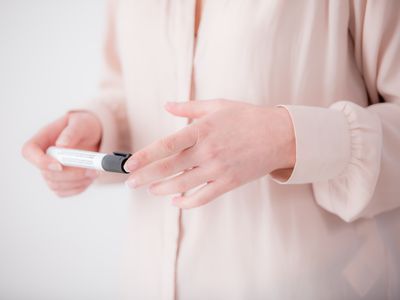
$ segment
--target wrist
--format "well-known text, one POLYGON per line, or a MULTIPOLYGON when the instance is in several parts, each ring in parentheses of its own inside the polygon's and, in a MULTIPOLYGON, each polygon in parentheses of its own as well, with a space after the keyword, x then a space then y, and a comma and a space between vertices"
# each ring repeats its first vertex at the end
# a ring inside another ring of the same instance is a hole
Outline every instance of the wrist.
POLYGON ((277 146, 276 153, 276 165, 274 170, 292 170, 296 162, 296 141, 294 128, 292 120, 290 115, 288 111, 285 107, 277 106, 271 109, 275 112, 276 131, 277 146))

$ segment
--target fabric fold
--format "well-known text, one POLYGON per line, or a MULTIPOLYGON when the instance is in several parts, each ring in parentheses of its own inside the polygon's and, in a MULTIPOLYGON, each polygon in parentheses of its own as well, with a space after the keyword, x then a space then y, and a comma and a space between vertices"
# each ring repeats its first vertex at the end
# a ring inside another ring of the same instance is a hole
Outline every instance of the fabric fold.
POLYGON ((284 106, 290 113, 294 127, 296 138, 296 163, 290 177, 285 180, 275 175, 271 175, 275 181, 284 184, 293 184, 312 183, 316 202, 326 210, 337 215, 347 222, 352 221, 361 215, 371 201, 380 172, 380 168, 382 145, 382 130, 379 117, 373 112, 349 101, 337 101, 328 108, 311 107, 291 105, 284 106))

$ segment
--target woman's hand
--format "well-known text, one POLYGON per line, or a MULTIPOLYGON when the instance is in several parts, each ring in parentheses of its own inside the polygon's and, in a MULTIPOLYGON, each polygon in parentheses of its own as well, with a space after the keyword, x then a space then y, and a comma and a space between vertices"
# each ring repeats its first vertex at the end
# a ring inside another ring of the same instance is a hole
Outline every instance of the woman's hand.
POLYGON ((87 170, 78 168, 64 167, 53 158, 45 154, 47 148, 54 145, 61 147, 75 148, 88 150, 97 151, 102 134, 102 129, 99 120, 92 114, 88 112, 71 112, 49 124, 43 128, 34 136, 23 145, 22 152, 23 156, 30 162, 40 169, 42 174, 48 185, 58 196, 63 197, 71 196, 83 192, 93 181, 97 176, 97 172, 93 170, 87 170))
POLYGON ((275 170, 293 168, 295 161, 295 139, 290 117, 285 108, 277 107, 258 106, 234 101, 220 100, 208 100, 204 101, 191 101, 184 103, 167 103, 166 110, 177 116, 195 119, 193 123, 181 130, 150 145, 134 154, 126 164, 126 170, 132 173, 127 182, 128 187, 136 188, 150 183, 150 192, 156 195, 165 195, 182 193, 196 187, 202 186, 192 194, 173 198, 172 203, 181 208, 191 208, 206 204, 220 195, 248 182, 263 176, 275 170))

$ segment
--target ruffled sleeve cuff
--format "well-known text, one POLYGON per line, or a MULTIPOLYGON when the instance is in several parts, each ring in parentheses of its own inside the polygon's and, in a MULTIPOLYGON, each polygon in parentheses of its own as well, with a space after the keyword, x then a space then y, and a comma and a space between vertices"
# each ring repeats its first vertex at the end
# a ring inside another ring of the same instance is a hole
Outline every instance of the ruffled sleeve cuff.
POLYGON ((349 101, 339 101, 327 108, 287 105, 283 106, 289 111, 294 127, 296 139, 296 162, 291 175, 286 181, 271 175, 274 181, 284 184, 297 184, 312 183, 315 198, 318 204, 327 210, 339 216, 346 221, 351 221, 359 217, 368 216, 368 206, 372 198, 379 175, 380 169, 382 142, 382 133, 380 118, 373 112, 349 101))
POLYGON ((296 139, 296 162, 289 178, 283 179, 277 174, 271 175, 274 180, 283 184, 301 184, 327 180, 340 174, 346 167, 350 159, 351 152, 350 129, 345 116, 342 112, 335 109, 329 109, 318 107, 295 105, 280 105, 288 110, 292 120, 296 139))

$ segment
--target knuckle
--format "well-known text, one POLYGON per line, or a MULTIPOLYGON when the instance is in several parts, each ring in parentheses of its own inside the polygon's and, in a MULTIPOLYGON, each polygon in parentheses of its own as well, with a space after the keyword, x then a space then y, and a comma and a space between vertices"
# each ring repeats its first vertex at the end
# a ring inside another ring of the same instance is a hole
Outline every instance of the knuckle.
POLYGON ((162 175, 168 174, 170 172, 171 168, 171 167, 170 163, 169 163, 165 161, 161 161, 158 166, 158 172, 162 175))
POLYGON ((176 143, 175 138, 171 137, 167 137, 160 140, 160 142, 161 148, 165 150, 165 151, 172 152, 174 151, 176 147, 176 143))
POLYGON ((138 162, 139 161, 141 164, 145 164, 148 160, 148 155, 146 151, 141 151, 143 152, 139 152, 136 154, 136 158, 138 162))
POLYGON ((208 142, 203 145, 203 155, 204 155, 206 159, 214 159, 217 157, 218 153, 219 152, 217 146, 210 142, 208 142))

